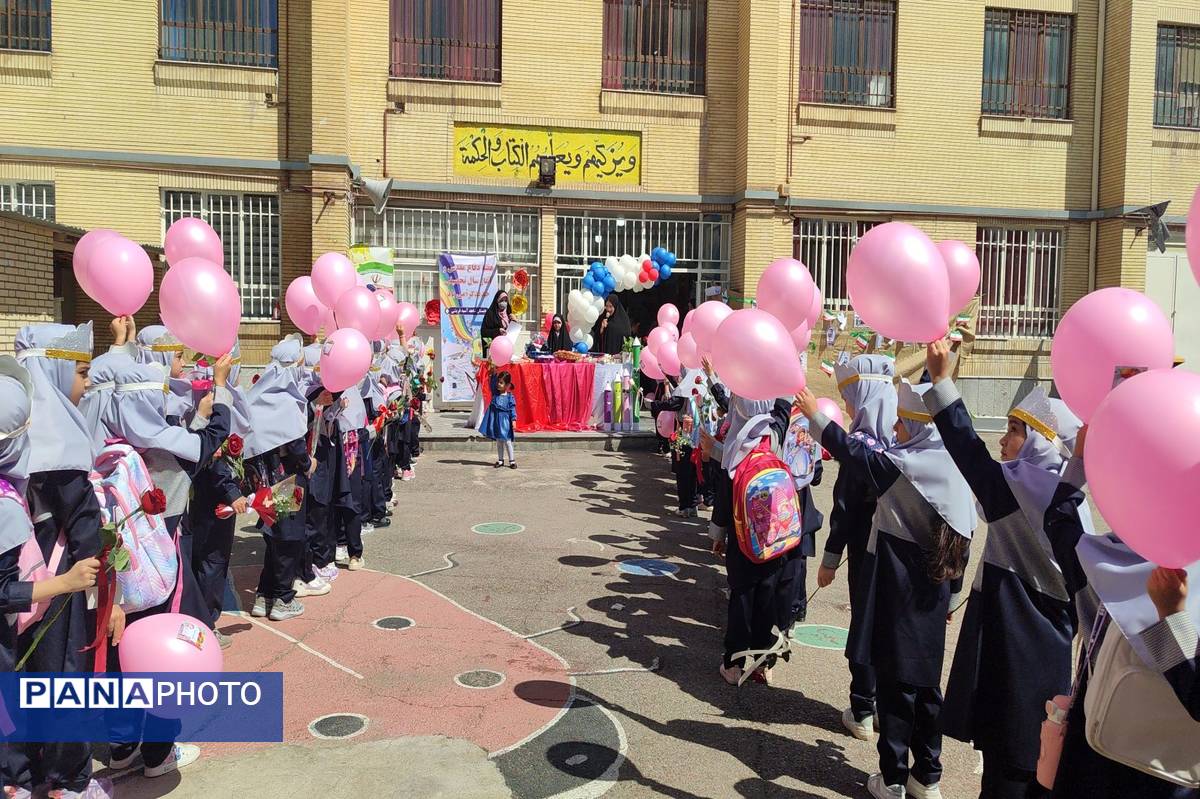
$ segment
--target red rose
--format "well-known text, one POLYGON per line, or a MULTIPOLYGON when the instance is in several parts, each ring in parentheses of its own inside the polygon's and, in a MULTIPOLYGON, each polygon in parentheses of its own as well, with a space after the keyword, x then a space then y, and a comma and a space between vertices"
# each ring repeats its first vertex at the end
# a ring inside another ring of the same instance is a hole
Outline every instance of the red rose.
POLYGON ((259 380, 261 376, 260 374, 256 374, 252 376, 252 380, 251 381, 252 385, 256 384, 259 380))
POLYGON ((695 377, 694 381, 697 385, 702 383, 702 377, 698 375, 698 376, 695 377))
POLYGON ((384 415, 389 412, 387 406, 382 405, 378 406, 377 415, 384 415))
POLYGON ((160 489, 155 488, 144 493, 141 497, 141 507, 144 513, 151 515, 156 515, 161 514, 166 511, 167 503, 164 492, 160 489))
POLYGON ((237 434, 231 434, 227 439, 225 443, 225 449, 230 456, 236 458, 241 456, 244 448, 244 440, 237 434))
POLYGON ((304 490, 300 487, 296 487, 293 492, 293 499, 298 508, 303 502, 304 496, 304 490))

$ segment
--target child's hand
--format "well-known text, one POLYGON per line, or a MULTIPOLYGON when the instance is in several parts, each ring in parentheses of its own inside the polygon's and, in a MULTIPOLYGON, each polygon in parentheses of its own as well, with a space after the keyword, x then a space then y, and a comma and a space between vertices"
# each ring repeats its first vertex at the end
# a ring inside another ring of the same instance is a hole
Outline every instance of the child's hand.
POLYGON ((1085 453, 1085 446, 1088 429, 1088 425, 1084 424, 1080 429, 1076 437, 1073 454, 1075 457, 1083 458, 1085 453))
POLYGON ((811 390, 806 387, 802 391, 795 395, 794 400, 797 406, 803 415, 811 420, 819 413, 819 408, 817 404, 817 399, 811 390))
POLYGON ((1187 572, 1181 569, 1172 569, 1157 567, 1151 574, 1147 583, 1147 591, 1155 606, 1161 619, 1185 610, 1187 595, 1187 572))
POLYGON ((952 367, 951 349, 949 341, 943 338, 928 344, 927 351, 926 365, 932 383, 936 384, 951 377, 952 367))
POLYGON ((819 588, 824 588, 834 582, 836 575, 836 569, 822 565, 818 568, 817 581, 819 588))
POLYGON ((217 360, 213 367, 213 380, 215 385, 219 387, 226 387, 232 369, 233 361, 231 353, 226 353, 217 360))
POLYGON ((124 316, 119 316, 113 318, 110 322, 110 328, 114 341, 114 346, 120 346, 125 344, 128 339, 128 335, 124 316))
POLYGON ((327 390, 322 390, 321 392, 314 401, 314 405, 318 408, 322 408, 331 405, 333 401, 332 394, 327 390))
POLYGON ((203 396, 198 403, 197 408, 197 415, 204 419, 210 418, 214 402, 214 394, 210 392, 203 396))
POLYGON ((62 576, 63 585, 67 592, 76 592, 96 585, 100 562, 97 558, 86 558, 74 564, 70 570, 62 576))
POLYGON ((247 512, 248 504, 245 497, 240 497, 231 504, 237 514, 243 514, 247 512))
POLYGON ((114 603, 108 624, 108 634, 114 647, 119 644, 125 629, 125 615, 120 605, 114 603))

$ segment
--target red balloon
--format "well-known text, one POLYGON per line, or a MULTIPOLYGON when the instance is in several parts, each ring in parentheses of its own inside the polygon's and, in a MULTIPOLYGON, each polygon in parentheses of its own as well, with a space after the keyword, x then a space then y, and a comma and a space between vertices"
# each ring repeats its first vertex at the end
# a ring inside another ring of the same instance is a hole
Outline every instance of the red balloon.
POLYGON ((648 279, 651 281, 657 281, 659 277, 659 271, 656 269, 651 269, 648 275, 648 279))

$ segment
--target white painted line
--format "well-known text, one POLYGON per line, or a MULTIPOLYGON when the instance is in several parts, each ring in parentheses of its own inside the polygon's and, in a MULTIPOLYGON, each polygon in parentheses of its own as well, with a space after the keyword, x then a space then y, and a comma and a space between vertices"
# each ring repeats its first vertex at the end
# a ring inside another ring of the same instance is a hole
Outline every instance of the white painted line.
POLYGON ((575 605, 566 609, 566 612, 571 620, 569 623, 524 636, 525 641, 552 633, 562 631, 578 625, 582 623, 581 619, 575 612, 575 605))
POLYGON ((628 667, 582 672, 571 672, 570 676, 574 677, 593 676, 600 676, 624 673, 644 673, 657 671, 660 667, 659 657, 655 657, 649 667, 628 667))
POLYGON ((273 627, 262 622, 248 614, 243 614, 245 618, 253 624, 274 634, 288 641, 303 650, 317 657, 338 669, 343 671, 360 680, 365 679, 362 675, 289 635, 273 627))
POLYGON ((614 786, 618 778, 620 770, 626 758, 628 749, 628 742, 623 728, 615 714, 593 697, 589 702, 608 717, 617 733, 618 737, 618 747, 617 756, 604 773, 592 781, 552 796, 548 799, 596 799, 604 794, 614 786))
MULTIPOLYGON (((402 576, 409 579, 428 575, 455 568, 458 564, 451 557, 456 553, 452 551, 444 554, 443 559, 447 565, 409 575, 402 576)), ((388 572, 377 572, 389 574, 388 572)))

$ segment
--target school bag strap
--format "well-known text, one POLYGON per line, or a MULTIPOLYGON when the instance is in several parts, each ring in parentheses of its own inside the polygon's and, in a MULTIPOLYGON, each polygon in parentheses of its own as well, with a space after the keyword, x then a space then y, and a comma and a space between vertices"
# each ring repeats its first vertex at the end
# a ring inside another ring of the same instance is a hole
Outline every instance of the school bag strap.
MULTIPOLYGON (((22 545, 18 557, 19 581, 35 582, 48 579, 56 575, 66 548, 65 536, 61 530, 53 545, 49 562, 45 560, 35 535, 31 535, 22 545)), ((18 635, 43 618, 52 600, 32 603, 29 609, 15 614, 18 635)), ((6 479, 0 477, 0 496, 18 503, 29 516, 29 508, 26 498, 6 479)))

